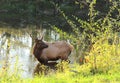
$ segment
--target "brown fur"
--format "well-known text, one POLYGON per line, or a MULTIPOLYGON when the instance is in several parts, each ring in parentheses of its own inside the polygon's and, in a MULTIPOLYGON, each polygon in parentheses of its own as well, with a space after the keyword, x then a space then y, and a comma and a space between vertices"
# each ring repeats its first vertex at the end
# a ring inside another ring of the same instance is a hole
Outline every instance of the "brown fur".
POLYGON ((59 41, 52 43, 45 42, 41 41, 42 42, 44 42, 42 43, 46 45, 38 45, 37 41, 35 44, 33 55, 34 53, 34 55, 38 60, 39 62, 44 64, 48 64, 48 61, 54 61, 59 59, 63 60, 67 60, 68 58, 68 57, 73 49, 73 46, 64 41, 59 41))

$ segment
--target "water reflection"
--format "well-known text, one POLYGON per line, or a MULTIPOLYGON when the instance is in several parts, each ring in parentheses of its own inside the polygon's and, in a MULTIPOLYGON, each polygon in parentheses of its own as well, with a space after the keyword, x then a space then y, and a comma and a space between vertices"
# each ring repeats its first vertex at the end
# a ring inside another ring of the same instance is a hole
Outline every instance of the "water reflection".
POLYGON ((18 31, 15 35, 14 30, 12 31, 2 30, 4 31, 0 31, 0 68, 6 67, 8 69, 8 73, 16 72, 17 73, 22 75, 22 77, 32 77, 32 73, 35 65, 36 63, 35 59, 34 61, 34 55, 33 57, 31 52, 32 44, 32 38, 28 35, 29 34, 25 32, 27 31, 20 31, 22 32, 18 31))

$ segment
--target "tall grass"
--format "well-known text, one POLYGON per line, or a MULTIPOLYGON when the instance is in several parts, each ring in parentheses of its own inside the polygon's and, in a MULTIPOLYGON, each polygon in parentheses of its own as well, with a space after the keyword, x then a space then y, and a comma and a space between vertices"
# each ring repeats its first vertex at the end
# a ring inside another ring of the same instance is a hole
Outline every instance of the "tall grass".
MULTIPOLYGON (((102 82, 107 83, 115 83, 120 82, 120 74, 118 71, 117 73, 113 72, 108 74, 102 73, 104 74, 96 74, 94 75, 90 74, 89 67, 87 67, 87 64, 80 66, 77 64, 75 65, 74 63, 75 69, 74 67, 74 71, 79 71, 77 72, 68 71, 64 72, 60 73, 62 72, 57 72, 56 74, 48 75, 35 76, 34 78, 26 78, 28 79, 21 78, 18 76, 14 74, 12 75, 2 74, 2 76, 0 76, 0 82, 3 83, 17 83, 15 82, 20 83, 97 83, 95 82, 100 83, 102 82)), ((6 71, 1 71, 4 72, 6 71)))

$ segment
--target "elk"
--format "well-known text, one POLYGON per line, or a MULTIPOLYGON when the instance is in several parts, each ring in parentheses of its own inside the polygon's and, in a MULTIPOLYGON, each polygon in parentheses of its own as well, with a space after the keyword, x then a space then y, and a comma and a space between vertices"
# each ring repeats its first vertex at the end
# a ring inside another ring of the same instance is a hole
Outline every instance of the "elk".
POLYGON ((44 64, 48 64, 48 61, 55 61, 59 59, 64 60, 68 60, 68 56, 70 55, 72 50, 73 50, 73 46, 65 41, 57 41, 52 43, 48 42, 44 42, 43 39, 43 37, 39 39, 35 39, 35 44, 33 49, 33 53, 34 55, 40 63, 44 64))

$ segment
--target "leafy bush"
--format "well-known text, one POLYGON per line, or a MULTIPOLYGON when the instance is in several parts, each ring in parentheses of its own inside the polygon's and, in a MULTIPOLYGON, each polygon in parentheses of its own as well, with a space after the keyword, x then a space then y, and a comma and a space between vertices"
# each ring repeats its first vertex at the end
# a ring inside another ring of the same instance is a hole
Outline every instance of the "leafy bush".
POLYGON ((119 53, 120 47, 120 43, 117 44, 115 43, 116 37, 114 36, 113 44, 109 44, 108 39, 109 38, 111 37, 107 35, 102 38, 96 41, 94 45, 93 43, 92 49, 91 47, 90 51, 85 58, 88 60, 89 60, 89 62, 92 67, 92 69, 91 69, 93 73, 99 72, 100 74, 100 72, 103 73, 110 73, 110 72, 115 70, 117 69, 118 71, 115 72, 119 72, 118 68, 119 70, 120 66, 119 68, 120 60, 120 51, 119 53))
MULTIPOLYGON (((115 31, 119 31, 120 24, 118 20, 119 18, 119 14, 115 14, 117 15, 114 17, 112 17, 112 14, 116 11, 120 11, 118 10, 118 6, 119 4, 115 1, 111 2, 111 7, 110 5, 109 10, 104 18, 98 18, 99 12, 100 11, 95 10, 96 2, 96 0, 92 0, 90 3, 89 8, 89 15, 88 13, 89 18, 88 21, 81 20, 81 19, 75 16, 74 15, 72 19, 71 19, 67 17, 63 11, 59 8, 58 8, 61 13, 66 20, 69 25, 71 26, 72 30, 72 31, 73 32, 69 33, 64 32, 57 27, 55 26, 51 26, 56 32, 60 33, 60 37, 62 37, 64 39, 69 39, 70 41, 74 46, 76 50, 76 56, 78 56, 83 59, 86 54, 86 52, 89 52, 91 48, 92 45, 103 38, 106 35, 110 33, 112 34, 117 32, 115 31), (114 30, 115 28, 119 28, 115 30, 114 30)), ((107 38, 106 40, 108 40, 107 38)), ((112 38, 112 35, 111 36, 112 38)), ((83 61, 82 62, 83 64, 83 61)))

